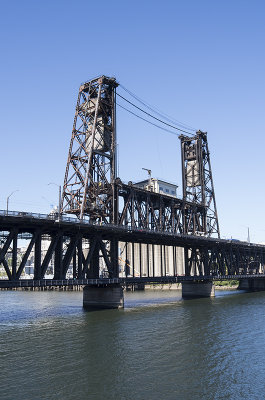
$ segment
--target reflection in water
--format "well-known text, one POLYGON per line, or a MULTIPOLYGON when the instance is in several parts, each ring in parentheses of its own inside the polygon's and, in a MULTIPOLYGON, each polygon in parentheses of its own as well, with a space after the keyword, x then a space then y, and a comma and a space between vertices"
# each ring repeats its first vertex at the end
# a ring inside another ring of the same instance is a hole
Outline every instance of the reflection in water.
POLYGON ((265 293, 235 293, 217 292, 217 298, 182 301, 179 291, 126 292, 125 307, 123 311, 111 310, 85 313, 82 308, 82 292, 0 292, 0 355, 1 377, 0 398, 6 400, 23 399, 61 399, 65 400, 76 399, 188 399, 262 399, 264 367, 263 345, 265 340, 265 319, 264 315, 265 293))

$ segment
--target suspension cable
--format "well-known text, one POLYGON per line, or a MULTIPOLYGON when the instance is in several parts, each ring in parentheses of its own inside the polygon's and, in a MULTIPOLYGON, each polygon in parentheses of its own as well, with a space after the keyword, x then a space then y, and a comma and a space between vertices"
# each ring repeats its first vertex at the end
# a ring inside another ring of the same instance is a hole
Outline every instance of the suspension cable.
MULTIPOLYGON (((177 136, 181 136, 179 134, 163 127, 156 124, 142 117, 118 103, 116 103, 118 106, 135 116, 140 119, 160 129, 177 136)), ((191 135, 191 133, 186 131, 179 128, 174 128, 184 133, 191 135)))
MULTIPOLYGON (((130 104, 141 111, 142 112, 146 114, 156 120, 163 124, 168 126, 179 131, 186 133, 190 135, 192 134, 189 132, 172 125, 167 123, 163 121, 158 118, 157 118, 151 114, 145 111, 122 96, 121 95, 117 93, 117 95, 130 104)), ((139 115, 135 114, 124 107, 122 107, 119 103, 118 105, 123 108, 127 111, 132 113, 134 115, 146 121, 147 122, 151 122, 145 119, 140 117, 139 115)), ((159 126, 154 124, 153 124, 155 126, 159 126)))
POLYGON ((198 130, 187 124, 177 120, 171 117, 167 114, 154 107, 153 107, 145 101, 140 98, 121 84, 118 85, 131 96, 135 99, 140 103, 150 110, 157 114, 164 119, 176 125, 178 125, 185 129, 191 130, 195 132, 198 130))

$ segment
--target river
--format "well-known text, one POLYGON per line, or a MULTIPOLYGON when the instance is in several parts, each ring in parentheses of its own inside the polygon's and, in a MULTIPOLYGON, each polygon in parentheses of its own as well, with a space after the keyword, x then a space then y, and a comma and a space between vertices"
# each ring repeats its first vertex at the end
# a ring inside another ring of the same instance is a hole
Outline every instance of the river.
POLYGON ((251 293, 217 291, 214 299, 181 300, 180 291, 125 292, 125 309, 87 312, 82 309, 82 292, 42 292, 0 291, 0 367, 1 375, 0 400, 86 400, 90 399, 123 400, 204 400, 235 399, 260 400, 264 398, 265 357, 263 351, 265 340, 265 292, 251 293))

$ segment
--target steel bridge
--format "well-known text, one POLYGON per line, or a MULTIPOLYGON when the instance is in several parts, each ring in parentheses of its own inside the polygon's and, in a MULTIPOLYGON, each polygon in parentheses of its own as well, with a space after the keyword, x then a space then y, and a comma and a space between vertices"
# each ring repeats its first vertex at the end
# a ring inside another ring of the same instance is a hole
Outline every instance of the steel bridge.
POLYGON ((182 163, 183 198, 156 192, 151 176, 144 188, 131 182, 125 183, 117 176, 116 133, 116 100, 118 84, 115 79, 102 76, 80 86, 61 199, 58 212, 49 215, 0 211, 0 288, 84 285, 91 287, 111 288, 123 285, 141 283, 178 283, 193 282, 209 283, 216 279, 234 279, 264 282, 265 246, 246 242, 220 239, 220 233, 208 144, 206 133, 199 131, 194 135, 180 135, 182 163), (31 276, 25 271, 31 269, 31 276))
POLYGON ((86 221, 65 217, 58 219, 58 215, 33 214, 27 213, 0 211, 1 238, 2 246, 0 253, 0 261, 4 268, 7 279, 0 280, 0 287, 21 287, 75 285, 93 283, 115 283, 119 282, 123 284, 134 283, 172 283, 192 280, 239 279, 263 277, 265 257, 265 246, 251 243, 200 236, 153 230, 114 224, 100 225, 86 221), (117 248, 117 243, 124 243, 124 267, 128 258, 126 251, 128 244, 132 244, 133 254, 137 248, 142 250, 143 256, 136 261, 133 256, 131 268, 121 271, 119 267, 122 263, 118 254, 112 252, 117 248), (184 274, 179 274, 180 267, 173 251, 173 267, 170 275, 167 271, 163 253, 165 247, 175 249, 183 249, 184 257, 184 274), (23 279, 23 272, 30 257, 34 250, 34 273, 33 279, 23 279), (20 258, 17 245, 19 240, 27 241, 27 246, 20 258), (54 275, 52 279, 44 279, 51 261, 53 261, 54 275), (157 246, 161 257, 154 259, 154 246, 157 246), (67 280, 67 274, 71 265, 72 277, 67 280), (104 276, 100 264, 107 267, 104 276), (43 252, 43 243, 47 244, 44 256, 43 252), (147 257, 144 268, 144 257, 147 257), (155 262, 159 264, 156 269, 155 262))

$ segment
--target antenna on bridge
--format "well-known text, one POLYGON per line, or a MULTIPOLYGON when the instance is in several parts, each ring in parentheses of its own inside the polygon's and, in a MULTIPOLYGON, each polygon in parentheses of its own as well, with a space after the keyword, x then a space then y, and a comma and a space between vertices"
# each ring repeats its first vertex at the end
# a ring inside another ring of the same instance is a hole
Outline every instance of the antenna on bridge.
POLYGON ((210 160, 210 155, 208 147, 207 136, 206 132, 197 131, 193 137, 189 137, 182 135, 179 137, 181 141, 182 165, 183 195, 183 200, 201 205, 203 209, 195 214, 192 212, 191 208, 185 210, 184 217, 185 233, 191 233, 195 231, 199 234, 210 236, 216 234, 220 239, 220 234, 215 196, 210 160))
POLYGON ((118 84, 114 78, 110 78, 105 75, 84 83, 80 86, 79 91, 66 169, 63 190, 61 208, 62 212, 74 214, 82 221, 85 216, 89 216, 91 222, 115 222, 114 209, 116 209, 114 196, 114 181, 116 177, 116 88, 118 84))

